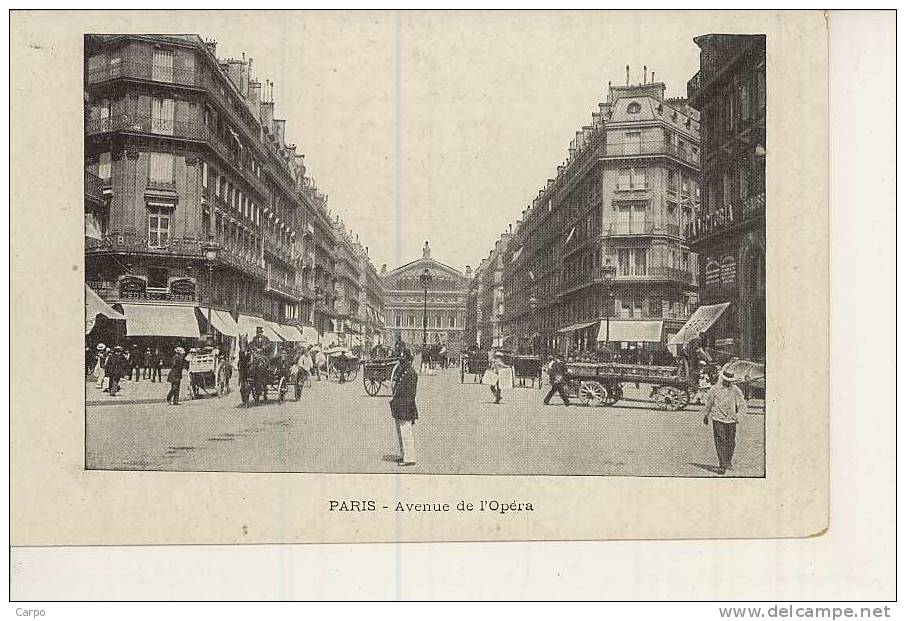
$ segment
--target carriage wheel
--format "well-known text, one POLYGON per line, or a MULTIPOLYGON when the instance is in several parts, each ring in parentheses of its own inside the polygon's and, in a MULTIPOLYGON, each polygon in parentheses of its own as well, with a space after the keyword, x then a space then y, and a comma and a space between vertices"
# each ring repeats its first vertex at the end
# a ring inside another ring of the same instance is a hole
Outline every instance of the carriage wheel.
POLYGON ((605 405, 610 406, 616 404, 619 400, 623 398, 623 393, 622 388, 618 385, 609 388, 607 392, 607 397, 605 401, 605 405))
POLYGON ((378 380, 370 378, 364 378, 364 387, 368 395, 372 397, 376 397, 380 390, 382 383, 378 380))
POLYGON ((674 411, 681 410, 687 406, 689 402, 689 394, 685 389, 673 386, 658 386, 653 392, 653 399, 660 409, 667 411, 674 411))
POLYGON ((600 406, 606 401, 608 392, 606 388, 597 381, 582 381, 579 387, 578 396, 582 404, 587 406, 596 407, 600 406))
POLYGON ((276 387, 277 391, 277 399, 278 403, 283 403, 288 389, 287 383, 285 377, 281 377, 276 387))
POLYGON ((334 364, 328 364, 328 379, 336 381, 339 379, 339 373, 334 364))
POLYGON ((358 370, 358 366, 354 366, 347 374, 346 379, 348 381, 353 381, 357 378, 358 370))

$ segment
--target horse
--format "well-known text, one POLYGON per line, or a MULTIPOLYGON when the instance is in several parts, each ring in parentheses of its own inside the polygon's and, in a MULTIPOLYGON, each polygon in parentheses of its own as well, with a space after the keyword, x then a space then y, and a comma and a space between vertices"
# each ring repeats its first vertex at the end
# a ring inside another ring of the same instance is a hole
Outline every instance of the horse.
POLYGON ((263 399, 267 403, 267 391, 271 376, 271 369, 266 355, 258 351, 240 352, 240 392, 242 403, 248 407, 250 403, 250 396, 254 399, 256 405, 263 399))

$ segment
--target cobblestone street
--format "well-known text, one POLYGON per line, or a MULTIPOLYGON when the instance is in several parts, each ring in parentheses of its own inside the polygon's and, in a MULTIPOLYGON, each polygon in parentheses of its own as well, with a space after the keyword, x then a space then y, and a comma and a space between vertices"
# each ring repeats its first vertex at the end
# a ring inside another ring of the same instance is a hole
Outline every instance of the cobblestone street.
MULTIPOLYGON (((415 467, 400 468, 392 459, 397 455, 395 432, 389 413, 389 388, 376 397, 366 396, 360 376, 346 384, 315 380, 298 402, 269 403, 250 408, 240 407, 238 391, 221 398, 186 399, 176 408, 163 401, 169 384, 124 382, 121 394, 113 399, 87 383, 87 467, 93 469, 196 471, 373 473, 609 475, 713 477, 716 460, 711 431, 703 425, 699 405, 676 413, 653 409, 644 388, 626 387, 627 398, 615 407, 563 407, 556 396, 547 408, 541 403, 546 390, 527 387, 505 392, 503 402, 495 406, 489 389, 466 378, 461 385, 458 369, 420 376, 418 402, 420 417, 415 429, 419 460, 415 467)), ((739 424, 736 455, 730 476, 762 476, 764 472, 764 411, 760 401, 750 404, 750 414, 739 424)))

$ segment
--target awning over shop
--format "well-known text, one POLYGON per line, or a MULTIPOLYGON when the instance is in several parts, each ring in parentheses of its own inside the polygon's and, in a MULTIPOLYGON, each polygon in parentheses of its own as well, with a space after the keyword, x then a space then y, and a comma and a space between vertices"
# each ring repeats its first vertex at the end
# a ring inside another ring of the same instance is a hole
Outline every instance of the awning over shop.
POLYGON ((314 344, 318 342, 319 336, 317 329, 311 326, 301 326, 301 333, 303 338, 303 342, 314 344))
POLYGON ((341 343, 340 335, 334 332, 325 332, 321 339, 321 343, 328 346, 337 344, 341 343))
POLYGON ((302 334, 296 327, 282 324, 278 324, 279 332, 284 339, 291 342, 302 342, 304 339, 302 334))
POLYGON ((611 319, 608 326, 608 321, 601 321, 597 341, 607 341, 609 328, 609 342, 658 342, 662 341, 663 322, 658 320, 615 320, 611 319))
POLYGON ((122 304, 127 323, 127 336, 159 336, 199 338, 201 333, 194 306, 161 305, 145 304, 122 304))
POLYGON ((125 316, 117 311, 108 304, 92 289, 86 283, 85 288, 86 321, 85 332, 87 335, 94 327, 98 315, 102 315, 115 320, 126 320, 125 316))
POLYGON ((685 345, 688 341, 711 328, 714 324, 727 309, 731 303, 720 303, 722 304, 708 305, 698 307, 678 332, 670 338, 668 345, 685 345))
POLYGON ((588 328, 598 323, 597 319, 596 321, 581 323, 573 324, 565 327, 558 330, 558 333, 567 333, 579 330, 588 328))
MULTIPOLYGON (((214 329, 225 336, 238 338, 239 334, 239 326, 229 313, 225 311, 214 309, 210 309, 210 321, 214 329)), ((199 308, 198 310, 206 321, 209 313, 207 308, 199 308)))
POLYGON ((272 341, 279 342, 283 340, 271 326, 275 325, 261 318, 243 315, 239 315, 238 327, 240 335, 246 336, 250 341, 256 334, 256 328, 261 327, 265 336, 272 341))

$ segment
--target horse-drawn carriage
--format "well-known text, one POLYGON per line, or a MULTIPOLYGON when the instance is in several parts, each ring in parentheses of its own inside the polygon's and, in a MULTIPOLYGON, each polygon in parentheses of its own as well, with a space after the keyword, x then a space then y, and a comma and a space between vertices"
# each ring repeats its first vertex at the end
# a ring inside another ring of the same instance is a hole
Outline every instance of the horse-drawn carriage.
POLYGON ((382 387, 386 386, 390 386, 392 391, 392 382, 394 378, 394 373, 401 359, 397 358, 386 358, 382 359, 370 360, 363 363, 363 382, 366 393, 370 396, 374 397, 378 395, 382 387))
POLYGON ((432 369, 440 368, 445 370, 449 364, 449 357, 447 347, 443 344, 431 344, 429 345, 419 346, 418 350, 421 355, 422 364, 432 369))
POLYGON ((296 366, 292 354, 278 351, 275 346, 271 352, 265 349, 240 352, 240 393, 243 405, 249 406, 253 398, 256 405, 262 401, 266 403, 268 399, 268 392, 272 390, 276 391, 276 399, 278 403, 283 403, 290 386, 294 385, 295 400, 300 399, 302 387, 300 383, 305 381, 301 373, 293 372, 296 366))
POLYGON ((681 410, 689 404, 690 398, 699 388, 693 378, 680 371, 679 367, 668 366, 637 365, 606 362, 572 362, 567 364, 570 390, 584 405, 592 406, 613 405, 623 398, 623 384, 627 383, 652 385, 650 395, 659 409, 672 411, 681 410))
POLYGON ((343 347, 329 349, 324 351, 327 361, 327 371, 328 379, 338 381, 342 378, 345 381, 353 381, 357 376, 360 363, 360 358, 352 354, 350 349, 343 347))
POLYGON ((464 383, 465 375, 467 374, 472 375, 474 384, 480 382, 483 374, 489 365, 489 353, 470 348, 462 353, 460 360, 460 367, 461 383, 464 383))
POLYGON ((518 381, 520 386, 525 386, 526 380, 531 380, 533 387, 541 388, 543 379, 543 366, 541 356, 523 355, 514 355, 504 355, 503 359, 505 363, 512 366, 514 370, 514 377, 518 381))

